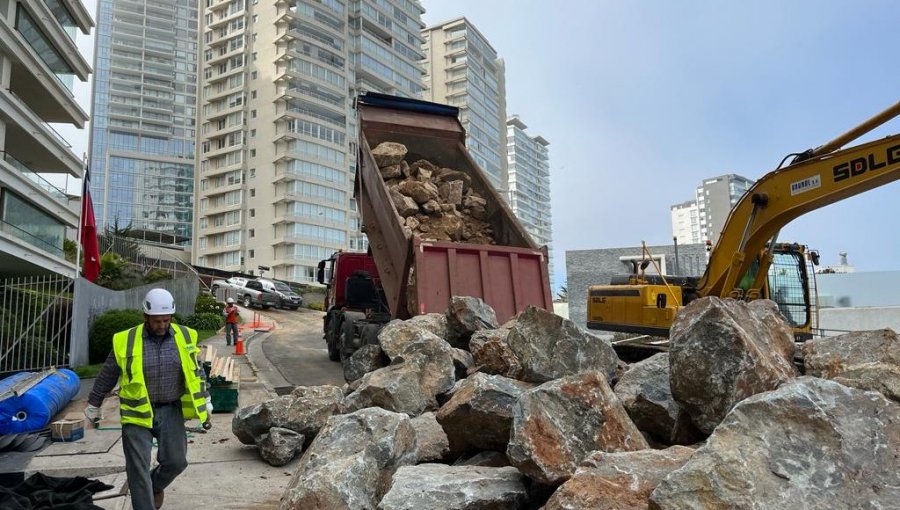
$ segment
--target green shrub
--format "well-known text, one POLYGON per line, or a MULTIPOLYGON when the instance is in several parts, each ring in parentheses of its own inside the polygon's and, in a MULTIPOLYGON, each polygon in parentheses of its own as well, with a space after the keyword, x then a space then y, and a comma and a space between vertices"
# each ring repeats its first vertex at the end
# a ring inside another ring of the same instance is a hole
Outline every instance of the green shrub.
POLYGON ((320 311, 324 311, 324 304, 322 303, 312 302, 314 303, 309 303, 307 304, 307 308, 314 310, 320 311))
POLYGON ((172 280, 172 275, 168 271, 160 269, 153 269, 147 273, 144 277, 144 282, 149 284, 150 283, 167 280, 172 280))
POLYGON ((221 315, 224 305, 221 303, 217 302, 215 296, 210 294, 201 292, 198 295, 195 302, 195 314, 214 314, 221 315))
POLYGON ((179 324, 198 330, 211 330, 215 331, 224 326, 224 318, 221 314, 211 313, 198 313, 184 318, 184 320, 179 324))
POLYGON ((115 334, 140 324, 144 322, 143 314, 140 310, 124 309, 107 311, 94 319, 89 332, 89 363, 101 363, 105 360, 112 348, 112 339, 115 334))

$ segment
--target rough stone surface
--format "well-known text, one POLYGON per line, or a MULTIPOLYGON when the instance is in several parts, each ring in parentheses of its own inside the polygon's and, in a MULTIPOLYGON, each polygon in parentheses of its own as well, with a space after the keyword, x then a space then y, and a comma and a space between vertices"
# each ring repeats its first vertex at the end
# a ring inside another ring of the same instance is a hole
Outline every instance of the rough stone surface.
POLYGON ((435 313, 430 313, 414 317, 408 320, 393 320, 384 327, 378 335, 378 342, 382 349, 389 359, 393 359, 401 353, 410 344, 432 341, 436 338, 442 341, 447 335, 447 320, 443 314, 435 313))
POLYGON ((398 187, 399 192, 414 199, 417 204, 421 205, 433 200, 437 200, 439 197, 438 189, 434 185, 429 182, 415 181, 407 180, 400 183, 398 187))
POLYGON ((683 407, 699 430, 709 435, 736 403, 752 395, 771 390, 799 374, 792 362, 794 350, 793 332, 779 312, 776 304, 768 300, 757 300, 749 303, 730 299, 707 297, 692 302, 677 314, 671 328, 670 345, 670 381, 672 394, 678 404, 683 407))
POLYGON ((523 475, 511 467, 448 466, 441 464, 423 464, 416 466, 404 466, 398 469, 394 475, 393 485, 378 506, 379 510, 414 510, 431 509, 454 510, 500 510, 525 508, 527 496, 523 475))
POLYGON ((314 437, 330 416, 339 412, 343 393, 340 387, 327 385, 295 388, 291 395, 278 397, 255 405, 242 408, 235 413, 232 422, 232 431, 243 444, 256 445, 256 438, 265 434, 273 427, 280 427, 292 430, 310 438, 314 437))
POLYGON ((632 422, 608 384, 606 374, 601 372, 587 372, 551 381, 524 392, 513 407, 513 425, 508 447, 506 451, 510 462, 526 475, 542 484, 551 485, 563 482, 574 474, 577 464, 589 453, 597 450, 610 452, 639 450, 648 448, 647 442, 632 422))
POLYGON ((450 353, 455 369, 456 379, 459 380, 464 378, 474 371, 475 364, 473 355, 469 352, 463 349, 451 348, 450 353))
POLYGON ((284 421, 284 416, 292 400, 290 396, 281 396, 255 405, 239 408, 234 414, 232 421, 232 432, 244 445, 256 445, 256 438, 268 433, 269 429, 277 426, 284 421))
POLYGON ((402 176, 401 166, 398 164, 395 165, 387 166, 379 168, 380 172, 382 176, 385 180, 398 178, 402 176))
POLYGON ((854 332, 839 336, 808 341, 804 343, 802 348, 806 375, 830 379, 845 385, 860 389, 878 391, 895 402, 900 403, 900 339, 895 331, 889 329, 854 332))
POLYGON ((443 168, 434 173, 436 174, 438 182, 452 182, 457 181, 462 183, 463 188, 462 190, 464 194, 469 191, 471 184, 471 177, 467 174, 463 172, 447 168, 443 168))
POLYGON ((395 412, 407 414, 411 416, 417 416, 430 409, 435 409, 437 404, 432 395, 428 395, 423 389, 419 381, 420 367, 413 363, 401 363, 382 368, 366 374, 357 381, 358 385, 354 391, 345 397, 342 403, 342 410, 350 412, 372 407, 378 407, 395 412))
POLYGON ((260 452, 261 457, 268 463, 273 466, 281 466, 286 464, 292 460, 301 451, 305 441, 305 437, 303 435, 291 430, 278 427, 272 427, 269 432, 257 438, 256 442, 260 452))
POLYGON ((346 381, 351 382, 358 380, 368 373, 384 367, 389 364, 389 360, 382 350, 380 346, 373 344, 368 344, 355 351, 351 356, 343 362, 344 377, 346 381))
POLYGON ((900 496, 900 406, 877 393, 850 388, 831 381, 810 377, 801 377, 784 384, 776 390, 755 395, 737 404, 710 437, 705 446, 698 449, 688 463, 661 482, 651 496, 650 509, 715 508, 897 508, 900 496))
POLYGON ((504 452, 492 451, 483 451, 475 454, 470 457, 462 457, 456 460, 452 465, 459 466, 476 466, 499 467, 510 466, 509 460, 504 452))
POLYGON ((391 478, 399 466, 412 464, 415 460, 415 432, 406 415, 375 408, 370 408, 349 414, 332 416, 299 461, 297 468, 281 499, 280 510, 328 510, 346 508, 363 508, 374 509, 390 486, 391 478))
MULTIPOLYGON (((408 219, 419 213, 420 211, 418 204, 412 198, 401 193, 400 192, 397 187, 391 187, 389 193, 395 208, 400 216, 408 219)), ((417 219, 416 227, 418 227, 418 221, 417 219)))
POLYGON ((469 349, 473 356, 477 369, 482 372, 512 377, 519 375, 522 371, 521 363, 507 341, 509 333, 509 328, 482 330, 473 334, 469 342, 469 349))
POLYGON ((526 381, 540 383, 566 376, 594 370, 604 373, 608 381, 614 378, 618 359, 609 341, 587 333, 570 321, 543 309, 529 306, 517 318, 511 327, 507 339, 508 344, 521 365, 521 371, 512 377, 526 381))
POLYGON ((676 446, 663 450, 647 450, 614 453, 594 452, 585 458, 572 477, 556 490, 542 510, 598 509, 643 510, 647 508, 649 496, 659 483, 672 472, 683 466, 690 458, 695 450, 680 446, 676 446))
POLYGON ((380 168, 395 165, 399 165, 401 161, 405 158, 408 151, 406 147, 402 144, 391 142, 382 142, 371 151, 376 164, 380 168))
POLYGON ((495 329, 500 326, 497 320, 494 310, 480 298, 464 296, 452 296, 446 314, 448 333, 446 337, 447 341, 456 348, 469 349, 469 341, 473 333, 483 330, 495 329))
POLYGON ((637 428, 663 444, 670 444, 679 409, 671 393, 669 379, 669 353, 661 353, 633 365, 619 380, 615 386, 614 391, 637 428))
POLYGON ((438 461, 446 457, 449 453, 449 442, 446 434, 440 424, 438 423, 434 414, 429 412, 411 419, 411 423, 416 433, 416 464, 431 461, 438 461))
POLYGON ((436 413, 436 418, 448 436, 452 456, 456 457, 469 452, 483 450, 505 451, 509 440, 512 423, 512 409, 519 396, 532 385, 499 376, 476 373, 461 382, 455 387, 451 397, 436 413))
POLYGON ((439 189, 439 193, 444 203, 452 204, 458 207, 462 204, 464 184, 462 181, 456 180, 458 181, 450 181, 441 183, 438 188, 439 189))

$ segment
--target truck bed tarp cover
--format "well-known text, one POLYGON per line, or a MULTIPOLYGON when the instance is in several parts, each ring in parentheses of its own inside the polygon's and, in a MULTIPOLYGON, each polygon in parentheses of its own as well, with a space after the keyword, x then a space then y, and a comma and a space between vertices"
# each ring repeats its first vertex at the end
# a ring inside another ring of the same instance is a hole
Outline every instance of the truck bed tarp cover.
POLYGON ((366 105, 430 114, 453 117, 458 118, 459 111, 456 107, 414 99, 387 95, 371 92, 358 96, 358 103, 366 105))

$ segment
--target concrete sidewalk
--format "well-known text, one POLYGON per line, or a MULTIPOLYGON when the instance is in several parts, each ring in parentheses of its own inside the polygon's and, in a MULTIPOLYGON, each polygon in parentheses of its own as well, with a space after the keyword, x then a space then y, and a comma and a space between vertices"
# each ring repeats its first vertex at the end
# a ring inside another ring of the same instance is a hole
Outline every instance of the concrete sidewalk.
MULTIPOLYGON (((231 432, 232 412, 214 412, 211 419, 212 429, 204 434, 198 431, 189 432, 188 458, 189 466, 166 490, 164 510, 195 510, 199 508, 243 509, 275 509, 292 473, 297 460, 285 466, 272 467, 260 458, 256 447, 241 444, 231 432)), ((118 397, 112 396, 105 400, 102 408, 104 418, 98 429, 86 428, 84 439, 70 443, 53 443, 33 458, 26 467, 26 477, 38 471, 53 476, 81 476, 101 480, 114 486, 112 491, 95 496, 95 504, 107 510, 131 510, 127 489, 118 410, 118 397)), ((239 406, 251 405, 276 396, 264 375, 260 373, 252 356, 262 356, 261 344, 269 333, 243 330, 244 346, 248 356, 232 356, 240 367, 239 406)), ((214 346, 218 356, 233 352, 234 347, 225 347, 224 334, 220 333, 201 344, 214 346)), ((57 418, 70 414, 80 416, 86 404, 87 391, 82 390, 85 399, 73 400, 57 418)), ((187 427, 198 427, 198 421, 187 422, 187 427)), ((266 360, 257 358, 263 366, 270 366, 266 360)), ((242 309, 242 317, 247 323, 246 310, 242 309)))

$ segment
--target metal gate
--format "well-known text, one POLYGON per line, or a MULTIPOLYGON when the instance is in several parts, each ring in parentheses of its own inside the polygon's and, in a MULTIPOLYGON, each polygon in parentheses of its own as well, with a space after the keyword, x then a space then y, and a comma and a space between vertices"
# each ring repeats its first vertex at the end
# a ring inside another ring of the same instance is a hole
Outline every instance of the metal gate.
POLYGON ((0 374, 13 372, 42 370, 50 367, 69 366, 69 341, 72 322, 73 298, 73 278, 55 274, 41 276, 12 278, 0 280, 0 374))

